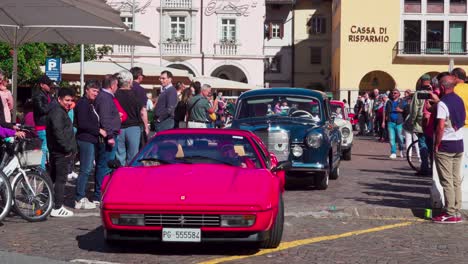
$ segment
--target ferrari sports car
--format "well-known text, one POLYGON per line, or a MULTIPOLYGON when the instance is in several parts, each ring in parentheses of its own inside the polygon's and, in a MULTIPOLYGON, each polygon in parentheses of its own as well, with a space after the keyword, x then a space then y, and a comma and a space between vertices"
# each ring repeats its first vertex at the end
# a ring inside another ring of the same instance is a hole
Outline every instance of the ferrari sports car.
POLYGON ((282 237, 284 214, 282 195, 284 191, 284 172, 290 165, 289 161, 279 162, 256 135, 249 131, 225 129, 177 129, 157 133, 126 168, 108 164, 116 170, 104 179, 101 214, 104 228, 105 241, 112 245, 123 240, 150 240, 166 242, 191 242, 195 243, 215 241, 240 242, 258 242, 259 247, 274 248, 278 246, 282 237))

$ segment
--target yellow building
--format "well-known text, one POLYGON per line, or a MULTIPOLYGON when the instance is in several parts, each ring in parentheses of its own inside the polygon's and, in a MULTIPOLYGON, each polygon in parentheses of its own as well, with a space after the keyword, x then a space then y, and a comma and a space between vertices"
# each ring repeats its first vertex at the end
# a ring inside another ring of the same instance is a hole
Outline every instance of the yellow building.
MULTIPOLYGON (((466 44, 468 13, 466 1, 462 0, 347 0, 319 1, 301 0, 296 2, 295 19, 295 44, 302 42, 306 33, 299 33, 310 28, 301 26, 305 17, 318 14, 331 22, 324 37, 328 40, 329 51, 326 47, 322 54, 323 63, 319 66, 304 63, 306 48, 295 47, 295 83, 297 87, 317 79, 325 85, 325 91, 331 91, 336 98, 349 100, 354 102, 359 92, 372 90, 376 88, 383 92, 396 87, 400 89, 415 89, 419 78, 428 72, 432 77, 440 72, 449 70, 450 66, 461 67, 468 70, 468 55, 466 44), (317 76, 307 79, 303 73, 307 67, 310 73, 321 67, 325 70, 325 77, 320 80, 317 76), (330 70, 330 77, 326 76, 330 70)), ((307 41, 310 48, 321 43, 309 37, 307 41)), ((317 29, 317 20, 312 20, 313 31, 317 29)))

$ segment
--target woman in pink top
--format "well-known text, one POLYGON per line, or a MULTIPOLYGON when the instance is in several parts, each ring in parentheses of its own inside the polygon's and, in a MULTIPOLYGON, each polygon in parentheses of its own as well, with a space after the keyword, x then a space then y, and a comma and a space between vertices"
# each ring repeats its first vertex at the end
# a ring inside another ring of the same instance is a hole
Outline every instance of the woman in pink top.
POLYGON ((7 82, 6 80, 2 80, 1 82, 0 80, 0 95, 3 105, 4 109, 5 121, 8 123, 10 123, 12 119, 11 116, 11 111, 13 108, 13 98, 11 93, 7 88, 7 82))

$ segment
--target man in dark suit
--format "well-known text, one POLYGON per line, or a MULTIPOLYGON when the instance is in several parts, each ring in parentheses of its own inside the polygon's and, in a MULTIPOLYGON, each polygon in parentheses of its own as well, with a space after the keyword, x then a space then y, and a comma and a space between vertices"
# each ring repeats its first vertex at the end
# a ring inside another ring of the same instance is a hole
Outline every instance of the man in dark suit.
POLYGON ((169 71, 163 71, 160 75, 161 88, 162 92, 158 99, 154 112, 155 131, 157 132, 174 128, 174 111, 178 101, 177 98, 177 93, 176 89, 172 86, 172 80, 173 74, 169 71))

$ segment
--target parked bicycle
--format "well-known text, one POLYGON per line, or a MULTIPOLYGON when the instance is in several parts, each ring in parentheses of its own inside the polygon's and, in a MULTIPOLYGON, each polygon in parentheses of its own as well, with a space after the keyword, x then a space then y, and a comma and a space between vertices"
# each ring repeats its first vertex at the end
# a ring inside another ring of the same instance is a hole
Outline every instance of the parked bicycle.
POLYGON ((0 222, 7 216, 10 211, 12 203, 12 192, 11 187, 9 181, 7 177, 4 173, 0 171, 0 222))
MULTIPOLYGON (((19 138, 9 138, 5 139, 0 142, 0 151, 2 154, 0 165, 2 172, 8 179, 11 186, 12 201, 8 203, 13 206, 13 210, 24 219, 31 222, 41 221, 46 219, 49 215, 53 207, 53 185, 51 180, 47 173, 40 168, 40 162, 42 154, 40 140, 35 137, 27 137, 23 139, 19 138)), ((19 130, 26 132, 28 136, 34 135, 31 129, 24 127, 19 130)))

